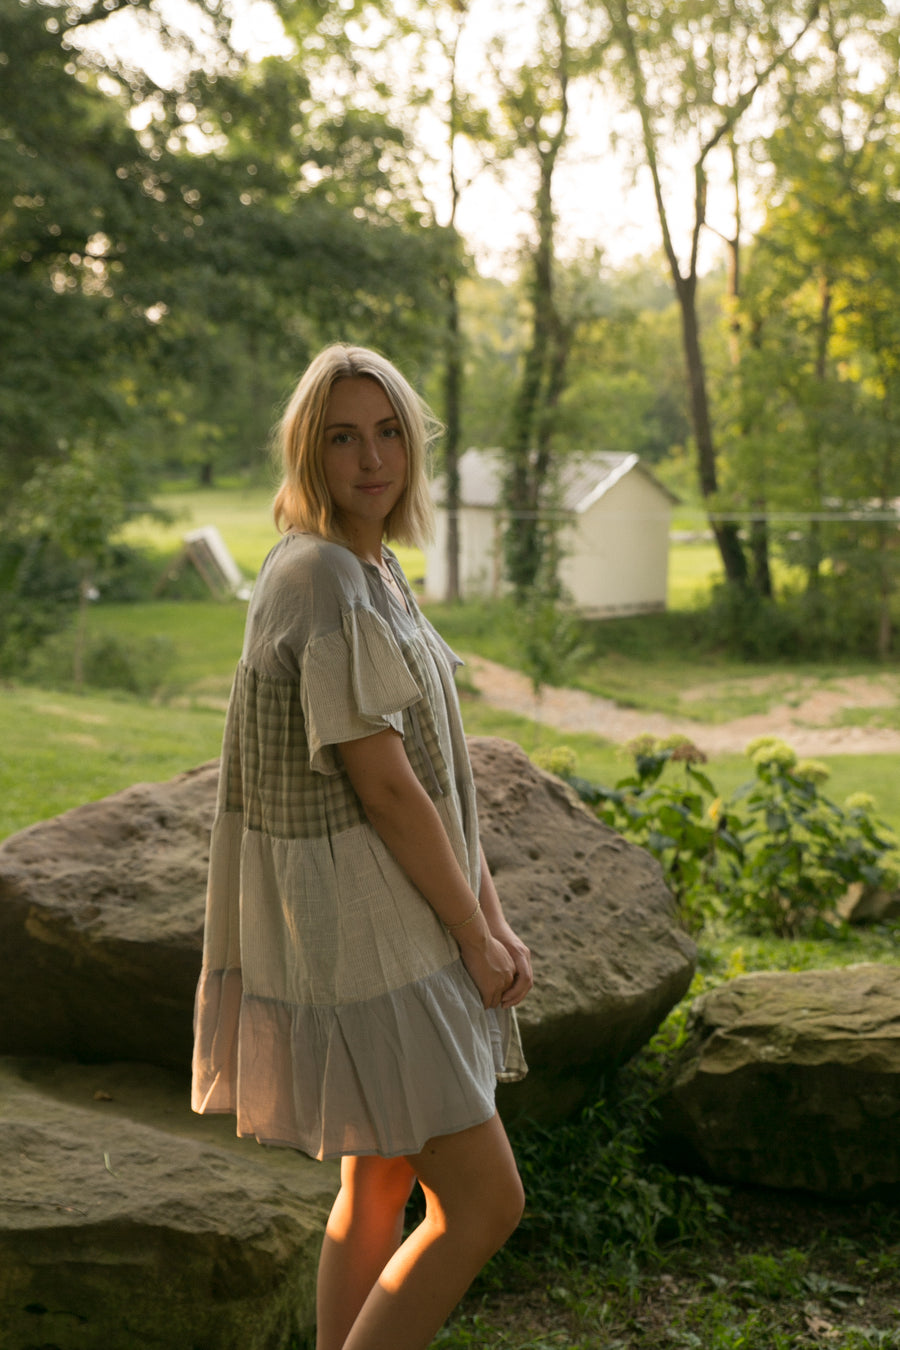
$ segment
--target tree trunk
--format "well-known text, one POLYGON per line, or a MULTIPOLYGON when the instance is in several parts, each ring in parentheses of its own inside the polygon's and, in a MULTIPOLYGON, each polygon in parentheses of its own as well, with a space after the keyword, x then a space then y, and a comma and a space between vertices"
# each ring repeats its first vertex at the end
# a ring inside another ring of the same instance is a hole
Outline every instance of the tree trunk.
POLYGON ((91 589, 90 575, 84 570, 79 582, 78 609, 74 637, 73 654, 73 683, 77 692, 82 694, 84 687, 84 659, 87 637, 87 618, 91 589))
MULTIPOLYGON (((539 89, 531 116, 522 120, 519 136, 533 153, 539 173, 535 207, 536 237, 530 273, 531 330, 520 382, 512 412, 503 494, 507 517, 504 545, 505 570, 519 601, 533 591, 552 555, 544 553, 548 523, 542 517, 546 486, 550 475, 553 428, 549 414, 565 386, 567 347, 561 340, 563 326, 558 312, 555 285, 555 218, 552 193, 556 163, 567 138, 569 59, 566 6, 559 0, 547 0, 547 11, 557 47, 544 69, 546 78, 535 83, 532 91, 539 89), (544 118, 549 117, 551 128, 545 127, 544 118)), ((552 587, 556 578, 546 578, 552 587)))
POLYGON ((462 365, 458 287, 456 273, 451 273, 447 278, 448 307, 447 346, 444 375, 444 405, 445 427, 444 455, 445 507, 447 522, 445 600, 453 604, 460 599, 460 577, 459 573, 460 541, 459 528, 460 498, 459 452, 461 425, 461 401, 462 365))
POLYGON ((552 204, 552 180, 556 155, 544 154, 541 159, 537 207, 538 238, 532 262, 532 332, 513 412, 506 479, 505 503, 509 514, 504 547, 508 575, 518 597, 532 590, 544 560, 541 513, 551 461, 551 410, 557 404, 565 384, 566 345, 561 338, 563 327, 557 312, 553 276, 554 246, 554 216, 552 204))
MULTIPOLYGON (((698 457, 698 474, 701 492, 706 501, 715 497, 718 490, 716 455, 708 398, 704 364, 702 355, 696 306, 696 276, 682 277, 676 268, 673 273, 680 310, 690 397, 691 417, 698 457)), ((709 520, 721 557, 727 580, 733 584, 746 585, 748 578, 747 566, 736 522, 719 520, 713 513, 709 520)))
POLYGON ((768 521, 765 512, 765 502, 754 503, 754 511, 759 511, 753 517, 750 523, 750 548, 752 563, 752 582, 754 591, 763 598, 772 599, 773 591, 770 562, 768 521))
MULTIPOLYGON (((824 390, 827 378, 827 357, 831 328, 832 287, 830 279, 824 272, 820 279, 820 301, 816 347, 815 373, 817 382, 824 390)), ((810 522, 807 551, 807 591, 816 592, 821 586, 821 568, 824 552, 821 539, 822 522, 814 517, 810 522)), ((819 427, 815 424, 813 432, 812 498, 814 507, 818 512, 823 509, 825 496, 822 436, 819 427)))
POLYGON ((459 3, 456 7, 457 24, 448 51, 450 83, 447 127, 449 164, 450 212, 448 224, 452 254, 446 276, 447 310, 444 380, 444 414, 445 428, 444 451, 445 510, 447 522, 445 600, 455 604, 461 598, 460 577, 460 477, 459 470, 463 365, 459 294, 459 278, 461 271, 461 242, 455 225, 460 197, 456 154, 457 138, 460 132, 460 113, 458 83, 458 61, 459 43, 467 16, 467 6, 459 3))
MULTIPOLYGON (((749 430, 744 409, 741 362, 742 358, 742 332, 738 306, 741 296, 741 234, 742 226, 740 165, 735 137, 730 136, 730 145, 735 205, 735 230, 733 238, 727 240, 727 292, 731 305, 729 328, 729 347, 731 363, 742 407, 739 432, 741 437, 746 438, 749 430)), ((750 525, 749 547, 751 560, 750 581, 756 594, 766 599, 772 599, 773 593, 770 560, 767 504, 762 490, 758 489, 752 504, 754 513, 750 525)))

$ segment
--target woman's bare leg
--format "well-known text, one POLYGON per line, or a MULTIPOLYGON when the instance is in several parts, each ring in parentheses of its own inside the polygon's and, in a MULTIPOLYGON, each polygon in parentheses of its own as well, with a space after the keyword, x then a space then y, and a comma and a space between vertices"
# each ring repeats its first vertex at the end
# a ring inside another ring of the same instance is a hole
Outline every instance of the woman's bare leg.
POLYGON ((420 1153, 408 1159, 426 1195, 426 1214, 423 1221, 385 1264, 344 1341, 342 1350, 424 1350, 486 1261, 505 1242, 520 1221, 524 1200, 521 1182, 503 1126, 496 1114, 489 1122, 461 1132, 432 1139, 420 1153))
POLYGON ((319 1263, 317 1287, 317 1350, 341 1350, 352 1326, 377 1279, 401 1243, 405 1208, 415 1181, 415 1173, 406 1158, 346 1157, 341 1162, 341 1187, 328 1220, 319 1263))

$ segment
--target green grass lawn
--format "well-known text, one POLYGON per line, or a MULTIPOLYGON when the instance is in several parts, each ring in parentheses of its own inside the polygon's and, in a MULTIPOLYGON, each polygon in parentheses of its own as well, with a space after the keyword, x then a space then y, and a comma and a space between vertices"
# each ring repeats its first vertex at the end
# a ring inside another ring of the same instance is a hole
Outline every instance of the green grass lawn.
POLYGON ((20 686, 0 690, 0 741, 4 747, 0 763, 0 837, 83 803, 119 791, 138 781, 161 781, 217 756, 222 738, 222 713, 216 709, 151 706, 135 699, 93 695, 77 695, 20 686))

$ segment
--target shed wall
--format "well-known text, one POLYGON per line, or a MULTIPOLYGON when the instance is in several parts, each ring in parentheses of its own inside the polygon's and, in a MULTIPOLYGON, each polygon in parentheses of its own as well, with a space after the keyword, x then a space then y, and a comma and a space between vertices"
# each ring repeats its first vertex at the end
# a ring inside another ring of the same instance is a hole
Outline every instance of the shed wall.
MULTIPOLYGON (((465 598, 499 594, 501 569, 498 553, 499 540, 494 510, 486 508, 464 507, 459 514, 460 560, 459 570, 461 591, 465 598)), ((425 551, 425 594, 428 599, 445 599, 447 583, 447 512, 439 506, 435 512, 435 540, 425 551)))
POLYGON ((649 478, 637 472, 628 474, 576 520, 574 529, 565 533, 566 552, 560 577, 579 609, 587 613, 625 613, 664 608, 666 603, 671 507, 649 478))
MULTIPOLYGON (((640 471, 627 473, 586 511, 572 517, 572 524, 563 534, 565 553, 560 575, 577 608, 587 614, 622 614, 664 609, 666 602, 671 504, 657 486, 640 471)), ((501 580, 500 535, 497 512, 487 507, 464 507, 460 512, 460 581, 463 597, 498 595, 505 588, 501 580)), ((444 509, 437 507, 435 542, 426 549, 425 595, 430 599, 443 599, 446 594, 447 571, 446 562, 447 517, 444 509)))

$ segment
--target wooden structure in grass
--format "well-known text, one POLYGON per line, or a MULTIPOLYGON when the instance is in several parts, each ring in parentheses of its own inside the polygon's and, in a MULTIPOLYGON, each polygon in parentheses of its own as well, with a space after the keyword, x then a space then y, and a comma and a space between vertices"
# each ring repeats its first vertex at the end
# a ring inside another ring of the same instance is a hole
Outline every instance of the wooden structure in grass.
POLYGON ((246 580, 231 555, 218 528, 212 524, 189 532, 183 537, 183 547, 178 557, 160 580, 154 592, 155 597, 161 595, 169 583, 173 580, 188 566, 192 566, 202 578, 212 595, 218 599, 249 599, 252 587, 246 580))

